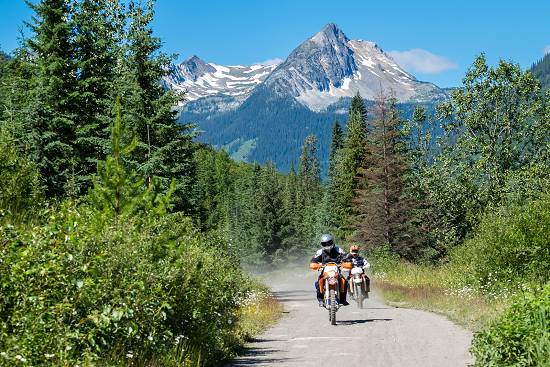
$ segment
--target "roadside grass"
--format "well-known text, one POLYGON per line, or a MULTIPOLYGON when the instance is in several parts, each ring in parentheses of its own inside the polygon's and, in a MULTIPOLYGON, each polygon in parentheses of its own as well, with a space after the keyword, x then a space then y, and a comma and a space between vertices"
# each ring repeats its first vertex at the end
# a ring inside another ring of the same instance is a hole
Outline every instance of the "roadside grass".
POLYGON ((446 316, 451 320, 473 331, 478 330, 501 314, 511 303, 510 298, 488 298, 470 288, 458 285, 456 270, 446 266, 437 267, 424 265, 417 265, 400 261, 390 263, 382 262, 382 266, 374 266, 372 278, 374 291, 380 292, 386 302, 393 306, 414 308, 438 313, 446 316))
POLYGON ((419 284, 414 286, 406 286, 382 280, 374 280, 374 288, 380 292, 387 303, 392 306, 414 308, 437 313, 447 316, 451 320, 473 331, 477 330, 492 320, 502 312, 506 307, 506 303, 499 300, 490 302, 482 296, 459 296, 449 294, 449 291, 442 288, 419 284))
POLYGON ((237 314, 237 332, 244 341, 249 341, 276 322, 282 314, 283 308, 282 304, 263 286, 259 286, 249 297, 240 308, 237 314))

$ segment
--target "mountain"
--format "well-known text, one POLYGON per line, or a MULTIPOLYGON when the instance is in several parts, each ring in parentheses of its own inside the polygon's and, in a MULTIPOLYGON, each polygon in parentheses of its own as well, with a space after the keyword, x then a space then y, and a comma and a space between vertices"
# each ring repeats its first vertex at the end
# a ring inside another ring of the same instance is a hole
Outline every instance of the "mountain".
POLYGON ((394 60, 373 42, 358 40, 349 40, 335 24, 328 24, 322 30, 295 49, 284 62, 275 69, 266 79, 264 84, 278 95, 290 95, 304 105, 313 110, 320 111, 341 98, 350 97, 359 91, 364 98, 372 100, 382 91, 390 92, 401 102, 423 102, 445 98, 445 93, 433 84, 420 82, 397 65, 394 60))
POLYGON ((223 66, 212 63, 207 63, 196 56, 192 56, 180 64, 171 66, 170 75, 164 79, 165 86, 178 91, 186 91, 186 100, 191 101, 210 96, 223 95, 236 97, 246 95, 256 86, 265 80, 265 79, 275 68, 277 64, 264 65, 260 64, 256 64, 248 66, 223 66))
POLYGON ((319 32, 299 45, 284 61, 276 65, 224 66, 205 62, 195 56, 174 67, 172 75, 165 80, 166 85, 178 90, 187 89, 188 102, 181 106, 179 121, 195 123, 200 133, 199 140, 227 150, 234 158, 262 163, 271 161, 284 172, 297 162, 302 142, 308 134, 315 133, 320 141, 319 151, 323 168, 326 168, 332 123, 337 119, 345 124, 346 114, 352 96, 359 92, 367 101, 375 99, 380 92, 390 93, 397 98, 404 113, 408 114, 419 103, 431 108, 434 104, 447 98, 446 92, 431 83, 421 82, 404 70, 373 41, 351 40, 334 24, 328 24, 319 32))
POLYGON ((548 53, 540 60, 533 65, 531 70, 536 78, 542 83, 542 87, 546 89, 550 87, 550 53, 548 53))

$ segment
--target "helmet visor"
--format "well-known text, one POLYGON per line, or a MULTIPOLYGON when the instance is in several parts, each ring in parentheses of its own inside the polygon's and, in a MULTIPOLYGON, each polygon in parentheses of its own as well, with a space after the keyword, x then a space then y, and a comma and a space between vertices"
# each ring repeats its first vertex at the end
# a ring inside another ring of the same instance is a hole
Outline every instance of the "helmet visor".
POLYGON ((334 244, 333 240, 328 240, 330 241, 322 242, 321 241, 321 245, 324 247, 329 247, 333 245, 334 244))

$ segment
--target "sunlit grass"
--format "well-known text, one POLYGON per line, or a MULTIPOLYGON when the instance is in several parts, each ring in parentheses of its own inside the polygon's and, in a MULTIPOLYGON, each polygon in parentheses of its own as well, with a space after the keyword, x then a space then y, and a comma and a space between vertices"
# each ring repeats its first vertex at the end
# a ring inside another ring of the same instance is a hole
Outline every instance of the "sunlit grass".
POLYGON ((283 308, 281 303, 277 301, 272 294, 265 290, 264 290, 254 292, 249 299, 240 309, 237 316, 238 316, 237 326, 240 334, 244 337, 245 340, 249 340, 276 322, 282 313, 283 308))
POLYGON ((480 294, 473 289, 459 284, 458 279, 461 275, 455 273, 459 270, 446 266, 438 267, 412 264, 403 262, 388 264, 375 268, 373 278, 374 289, 380 292, 383 297, 390 305, 415 308, 438 313, 445 315, 451 320, 471 330, 478 330, 496 317, 510 304, 510 300, 502 298, 488 298, 480 294))

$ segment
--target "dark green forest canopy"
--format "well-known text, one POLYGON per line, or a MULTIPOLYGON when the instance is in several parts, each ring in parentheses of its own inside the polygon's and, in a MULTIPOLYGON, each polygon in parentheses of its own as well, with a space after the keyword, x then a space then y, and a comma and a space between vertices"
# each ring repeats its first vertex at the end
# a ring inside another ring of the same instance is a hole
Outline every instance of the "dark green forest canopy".
POLYGON ((531 70, 535 76, 541 83, 541 84, 544 89, 548 89, 550 86, 550 53, 545 55, 542 59, 538 61, 532 66, 531 70))

